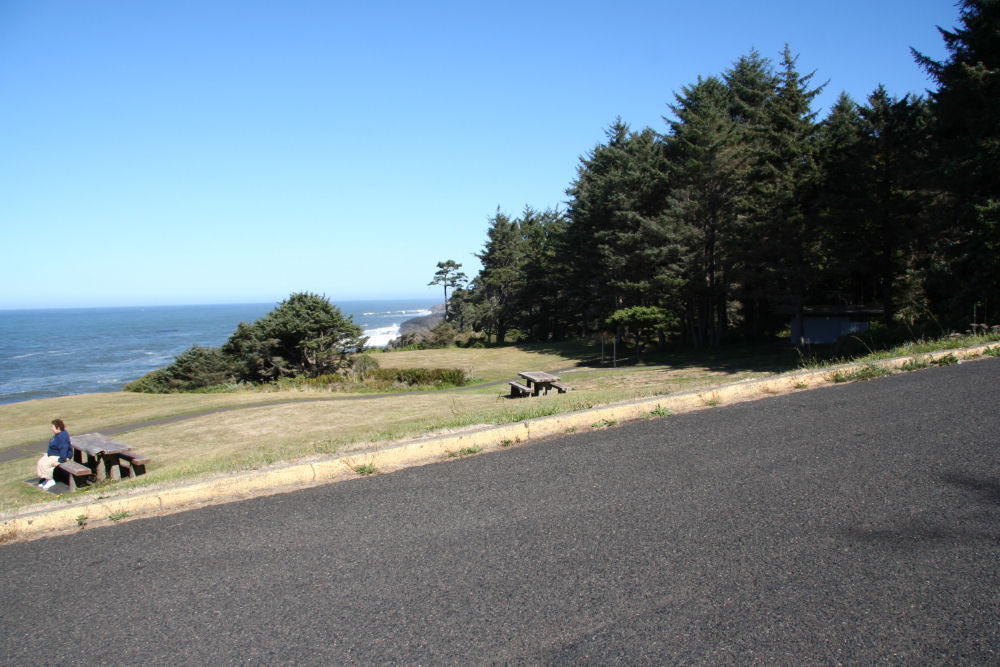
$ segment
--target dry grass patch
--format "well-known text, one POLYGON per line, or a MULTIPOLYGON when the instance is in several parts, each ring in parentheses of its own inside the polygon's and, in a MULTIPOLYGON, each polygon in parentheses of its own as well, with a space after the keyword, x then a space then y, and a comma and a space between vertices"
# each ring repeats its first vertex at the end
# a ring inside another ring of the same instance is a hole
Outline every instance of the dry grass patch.
POLYGON ((386 352, 374 356, 382 368, 456 368, 464 370, 478 380, 488 382, 516 377, 517 371, 532 370, 556 370, 575 367, 600 356, 600 343, 567 343, 556 346, 540 344, 509 346, 494 348, 453 348, 386 352))
POLYGON ((85 394, 0 405, 0 449, 47 440, 51 437, 48 426, 52 419, 59 418, 64 420, 70 433, 86 433, 104 428, 206 410, 271 402, 279 400, 315 399, 315 395, 306 395, 295 392, 270 393, 260 392, 243 392, 227 394, 142 394, 127 392, 85 394))

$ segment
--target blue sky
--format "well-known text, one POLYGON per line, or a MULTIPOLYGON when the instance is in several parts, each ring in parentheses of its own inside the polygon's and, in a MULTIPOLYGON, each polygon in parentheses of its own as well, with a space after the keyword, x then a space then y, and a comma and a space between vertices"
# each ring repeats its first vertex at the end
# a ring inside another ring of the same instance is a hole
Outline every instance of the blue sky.
POLYGON ((932 85, 910 56, 910 46, 938 59, 946 55, 936 26, 955 27, 958 14, 951 0, 732 1, 500 2, 382 2, 211 0, 1 0, 0 5, 0 308, 272 302, 306 290, 339 300, 439 296, 439 287, 427 287, 439 260, 454 259, 475 275, 490 216, 499 208, 508 213, 563 206, 580 157, 604 139, 604 130, 619 116, 633 127, 661 130, 674 94, 701 76, 717 75, 753 48, 775 61, 788 42, 802 72, 816 71, 814 83, 830 82, 815 104, 822 117, 842 90, 861 102, 880 82, 895 96, 924 91, 932 85))

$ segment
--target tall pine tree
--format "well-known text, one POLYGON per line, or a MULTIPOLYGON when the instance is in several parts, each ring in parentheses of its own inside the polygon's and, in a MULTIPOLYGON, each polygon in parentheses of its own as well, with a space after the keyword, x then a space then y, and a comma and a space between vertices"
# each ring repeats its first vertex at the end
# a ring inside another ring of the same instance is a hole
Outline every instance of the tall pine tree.
POLYGON ((942 246, 935 288, 936 298, 955 320, 1000 322, 1000 120, 1000 0, 962 0, 959 4, 961 25, 953 30, 939 29, 949 54, 947 60, 937 61, 914 51, 917 60, 937 82, 939 88, 931 94, 931 106, 935 119, 934 130, 941 168, 939 181, 945 185, 947 201, 939 217, 949 223, 938 233, 948 241, 942 246))
POLYGON ((671 108, 676 119, 670 121, 670 133, 667 139, 671 173, 674 181, 671 216, 676 222, 685 248, 683 294, 685 307, 683 321, 685 330, 696 347, 719 345, 728 324, 729 283, 732 271, 729 253, 729 243, 738 214, 744 164, 737 138, 740 130, 730 115, 730 98, 726 87, 718 78, 710 77, 684 89, 671 108))

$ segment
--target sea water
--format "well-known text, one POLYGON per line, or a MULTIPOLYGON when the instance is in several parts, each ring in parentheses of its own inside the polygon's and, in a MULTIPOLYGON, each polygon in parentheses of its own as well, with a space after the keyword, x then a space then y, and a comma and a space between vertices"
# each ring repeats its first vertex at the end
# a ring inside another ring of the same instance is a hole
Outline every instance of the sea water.
MULTIPOLYGON (((251 304, 32 310, 0 310, 0 404, 83 393, 119 391, 129 382, 171 363, 177 355, 194 345, 213 348, 222 345, 241 322, 253 322, 274 309, 276 304, 251 304)), ((405 320, 429 314, 436 302, 424 300, 392 300, 346 301, 336 303, 345 316, 351 316, 369 338, 368 346, 380 348, 399 335, 399 327, 405 320)))

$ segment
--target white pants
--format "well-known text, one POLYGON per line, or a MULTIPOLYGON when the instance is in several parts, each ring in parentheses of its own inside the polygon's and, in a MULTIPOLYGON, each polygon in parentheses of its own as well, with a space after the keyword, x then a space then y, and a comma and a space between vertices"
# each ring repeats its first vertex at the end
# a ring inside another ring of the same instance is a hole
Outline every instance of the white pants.
POLYGON ((42 479, 48 480, 53 478, 53 472, 55 468, 59 463, 59 457, 57 456, 42 455, 42 457, 38 460, 36 468, 37 476, 42 479))

